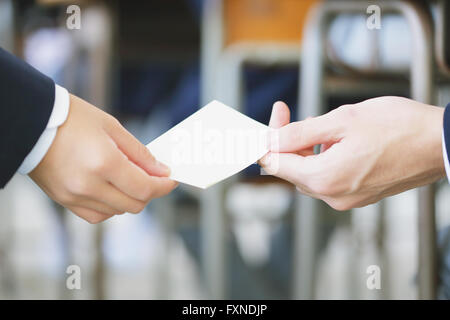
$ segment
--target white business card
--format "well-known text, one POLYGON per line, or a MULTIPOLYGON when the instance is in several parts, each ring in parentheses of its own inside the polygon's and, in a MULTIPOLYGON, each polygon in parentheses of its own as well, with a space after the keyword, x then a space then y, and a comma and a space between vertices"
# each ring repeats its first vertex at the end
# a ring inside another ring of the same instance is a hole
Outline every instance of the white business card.
POLYGON ((193 114, 147 145, 150 151, 156 159, 168 166, 171 170, 170 178, 179 182, 202 188, 207 188, 239 172, 254 163, 265 155, 268 151, 267 143, 269 127, 250 118, 218 101, 213 101, 193 114))

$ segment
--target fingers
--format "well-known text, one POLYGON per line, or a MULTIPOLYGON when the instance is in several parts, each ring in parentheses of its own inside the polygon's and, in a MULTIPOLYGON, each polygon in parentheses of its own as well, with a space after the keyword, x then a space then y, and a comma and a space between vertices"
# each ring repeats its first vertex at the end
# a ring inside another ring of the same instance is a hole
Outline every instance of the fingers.
MULTIPOLYGON (((278 129, 290 123, 290 111, 288 107, 284 102, 278 101, 273 106, 272 112, 269 124, 269 128, 270 127, 274 129, 278 129)), ((310 147, 297 152, 295 153, 301 156, 307 156, 314 155, 314 148, 310 147)))
POLYGON ((169 168, 155 159, 151 154, 149 150, 131 134, 116 120, 111 122, 107 127, 106 130, 108 134, 113 140, 121 151, 127 156, 129 160, 133 162, 140 167, 150 175, 155 176, 168 176, 170 172, 169 168))
POLYGON ((90 209, 82 207, 76 206, 68 206, 67 209, 68 209, 81 218, 87 221, 92 224, 96 224, 106 220, 112 217, 114 215, 109 215, 90 209))
POLYGON ((115 187, 111 184, 107 184, 103 189, 102 193, 94 195, 94 198, 98 199, 106 205, 119 212, 139 213, 143 210, 148 202, 152 199, 164 196, 174 189, 177 185, 177 183, 168 178, 153 177, 149 176, 150 180, 149 184, 146 187, 147 194, 145 200, 138 200, 128 195, 115 187))
POLYGON ((121 192, 124 194, 114 196, 110 195, 105 203, 116 209, 122 209, 126 206, 131 208, 124 211, 136 213, 142 211, 144 205, 152 199, 166 195, 176 187, 177 183, 165 177, 170 173, 169 169, 154 158, 146 147, 141 143, 118 123, 114 122, 107 131, 110 136, 123 154, 120 154, 114 159, 115 163, 114 169, 106 172, 105 178, 117 189, 116 192, 121 192), (125 203, 121 207, 118 198, 122 199, 125 203))
MULTIPOLYGON (((278 101, 279 102, 275 102, 273 106, 269 123, 269 127, 275 129, 281 128, 290 122, 290 111, 288 107, 284 102, 278 101)), ((261 162, 264 158, 268 156, 269 155, 265 155, 263 158, 258 161, 258 163, 262 166, 261 162)))
POLYGON ((102 188, 103 190, 101 194, 94 194, 94 198, 97 199, 106 205, 110 207, 119 212, 123 212, 138 213, 142 211, 146 206, 147 202, 138 200, 131 197, 119 190, 110 184, 107 184, 102 188))
POLYGON ((118 214, 126 212, 137 213, 142 211, 148 201, 141 201, 129 196, 118 189, 106 180, 99 179, 88 182, 89 187, 83 188, 79 187, 79 190, 73 189, 72 194, 66 197, 69 199, 62 202, 70 206, 77 206, 86 207, 93 210, 105 213, 118 214), (98 203, 102 204, 104 205, 99 205, 98 203))
POLYGON ((106 179, 119 190, 131 197, 141 201, 146 201, 149 193, 152 187, 152 180, 150 175, 149 175, 142 169, 132 162, 127 159, 124 155, 117 151, 117 155, 114 157, 115 167, 114 169, 107 172, 105 176, 106 179))
POLYGON ((334 143, 335 142, 331 142, 329 143, 325 143, 320 146, 320 152, 322 153, 328 150, 334 143))
POLYGON ((259 161, 261 165, 267 173, 288 181, 296 185, 308 185, 309 178, 311 172, 316 171, 311 169, 315 164, 314 160, 317 156, 304 157, 296 154, 288 153, 269 153, 259 161))
POLYGON ((164 196, 171 192, 172 190, 178 186, 178 182, 172 180, 168 178, 162 177, 150 177, 152 181, 152 184, 153 190, 151 193, 152 198, 159 198, 164 196))
POLYGON ((113 208, 101 202, 95 200, 89 199, 83 199, 78 202, 77 205, 84 208, 88 208, 97 212, 108 215, 112 216, 113 215, 123 214, 124 212, 125 211, 120 211, 113 208))
POLYGON ((314 147, 310 147, 310 148, 299 150, 301 151, 296 152, 297 155, 298 153, 298 155, 306 157, 306 156, 310 156, 315 154, 314 149, 314 147))
POLYGON ((105 180, 100 179, 96 182, 90 182, 89 188, 85 188, 83 192, 78 191, 72 194, 71 199, 65 202, 68 206, 80 206, 84 207, 88 206, 91 209, 109 213, 117 214, 127 212, 137 213, 142 211, 148 201, 141 201, 133 198, 124 193, 105 180), (104 204, 103 208, 97 205, 99 204, 92 205, 95 201, 104 204), (87 200, 91 200, 91 202, 87 202, 87 200))
POLYGON ((338 141, 340 138, 340 125, 333 115, 329 113, 319 117, 307 119, 302 121, 291 123, 271 133, 270 150, 274 152, 294 152, 312 147, 318 144, 338 141))
POLYGON ((269 127, 276 129, 280 128, 286 125, 290 122, 290 111, 287 105, 283 102, 277 101, 273 106, 270 120, 269 125, 269 127))
POLYGON ((116 162, 114 170, 109 170, 105 175, 105 179, 122 192, 131 197, 140 201, 147 202, 154 198, 160 197, 170 192, 177 184, 177 183, 167 178, 157 177, 148 175, 145 171, 132 162, 129 161, 126 157, 119 153, 114 160, 116 162))

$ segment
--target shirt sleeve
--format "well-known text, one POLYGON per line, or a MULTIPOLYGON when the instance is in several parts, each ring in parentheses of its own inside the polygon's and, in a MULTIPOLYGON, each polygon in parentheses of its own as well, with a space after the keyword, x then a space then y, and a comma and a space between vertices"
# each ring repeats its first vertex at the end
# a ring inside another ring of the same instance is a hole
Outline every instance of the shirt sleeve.
POLYGON ((55 103, 55 82, 25 62, 6 51, 0 48, 0 162, 1 166, 0 173, 0 189, 2 189, 17 171, 21 164, 36 144, 45 129, 47 125, 55 103))
POLYGON ((55 138, 57 133, 58 127, 64 123, 68 115, 70 102, 69 98, 69 94, 67 90, 59 85, 55 84, 55 99, 52 112, 45 130, 43 132, 29 154, 25 158, 18 170, 19 173, 25 175, 31 172, 41 161, 47 153, 55 138))
POLYGON ((450 104, 448 104, 444 112, 443 128, 442 141, 443 158, 444 160, 445 168, 448 180, 450 183, 450 165, 449 161, 450 155, 449 156, 450 146, 450 104))

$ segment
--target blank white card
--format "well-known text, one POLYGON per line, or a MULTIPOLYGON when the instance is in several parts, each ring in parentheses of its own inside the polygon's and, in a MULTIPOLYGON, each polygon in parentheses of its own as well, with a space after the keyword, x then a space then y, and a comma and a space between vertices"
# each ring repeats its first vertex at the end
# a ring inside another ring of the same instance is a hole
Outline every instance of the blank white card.
POLYGON ((267 143, 269 127, 250 118, 218 101, 213 101, 193 114, 147 145, 147 147, 156 159, 168 166, 171 170, 170 178, 177 181, 204 189, 213 185, 239 172, 254 163, 261 158, 268 152, 267 143))

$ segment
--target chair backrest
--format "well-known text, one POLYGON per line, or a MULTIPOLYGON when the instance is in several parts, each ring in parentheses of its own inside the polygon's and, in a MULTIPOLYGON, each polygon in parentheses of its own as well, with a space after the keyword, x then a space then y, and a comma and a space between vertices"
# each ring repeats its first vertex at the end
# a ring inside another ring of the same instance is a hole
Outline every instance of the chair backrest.
POLYGON ((225 36, 225 45, 233 44, 238 42, 251 41, 296 42, 301 41, 303 28, 307 14, 311 6, 320 0, 224 0, 225 36))

